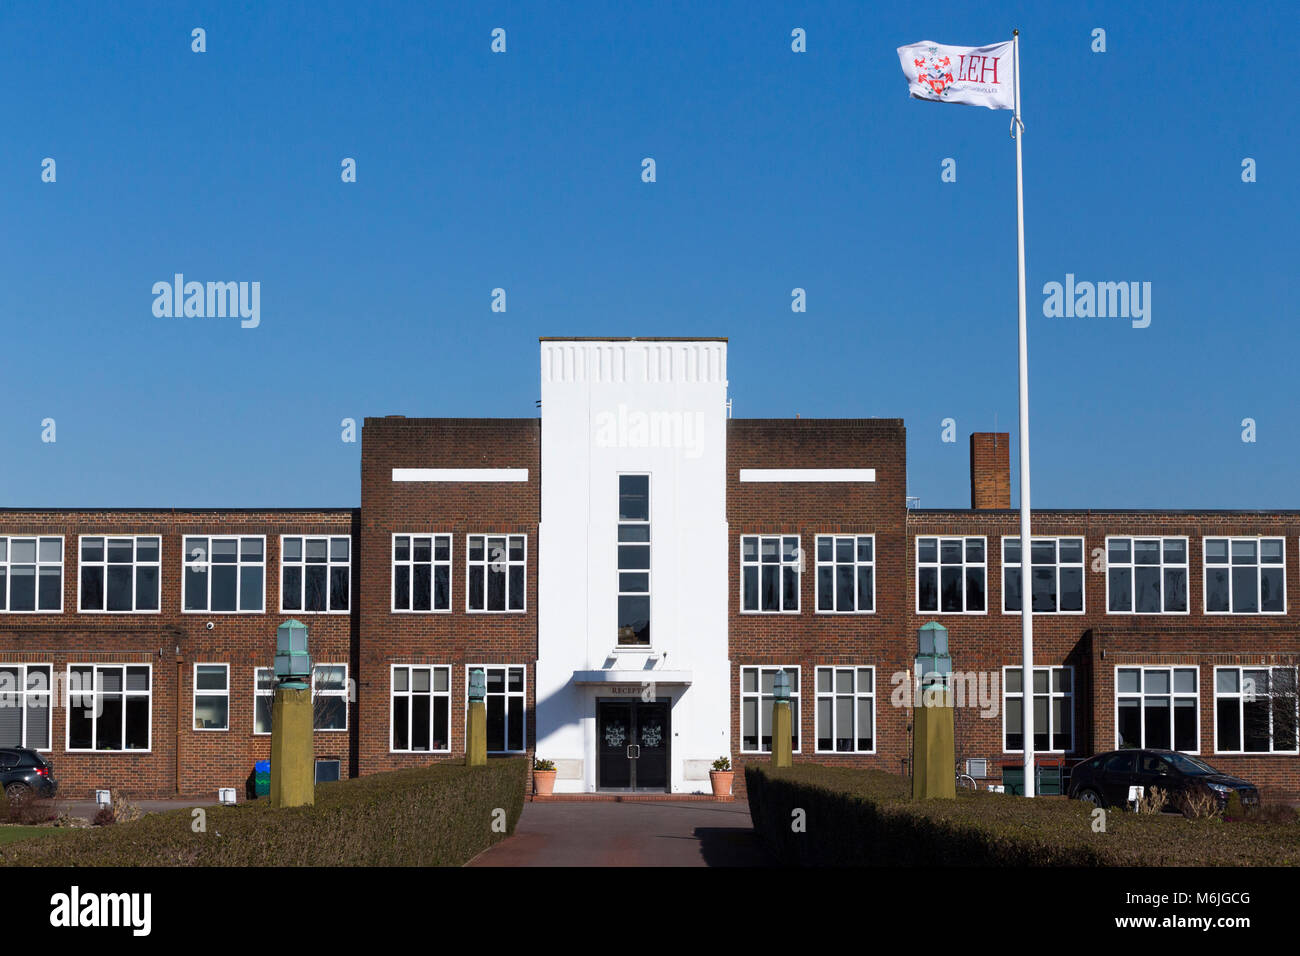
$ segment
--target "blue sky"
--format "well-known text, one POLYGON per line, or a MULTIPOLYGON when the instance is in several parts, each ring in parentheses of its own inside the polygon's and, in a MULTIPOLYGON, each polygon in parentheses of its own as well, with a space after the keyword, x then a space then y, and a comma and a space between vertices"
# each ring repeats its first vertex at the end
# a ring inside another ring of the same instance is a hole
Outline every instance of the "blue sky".
POLYGON ((994 43, 1021 29, 1034 502, 1041 507, 1300 507, 1295 384, 1299 122, 1287 77, 1298 55, 1293 4, 1242 3, 1225 16, 1212 4, 1078 4, 646 3, 310 3, 10 3, 0 16, 4 145, 0 150, 0 320, 3 324, 0 504, 14 506, 349 506, 359 503, 359 445, 340 441, 340 419, 370 416, 535 416, 538 335, 729 335, 731 392, 737 417, 904 417, 909 431, 909 490, 925 507, 968 504, 968 432, 1016 428, 1015 168, 1006 112, 910 101, 894 48, 925 39, 965 46, 994 43), (179 271, 194 280, 261 282, 261 327, 241 330, 237 319, 155 318, 151 285, 179 271), (1152 282, 1152 325, 1142 330, 1121 319, 1044 318, 1042 286, 1069 273, 1081 280, 1152 282), (489 52, 492 28, 507 29, 507 54, 489 52), (792 288, 807 289, 807 314, 790 312, 792 288), (342 158, 357 159, 357 183, 340 182, 342 158), (191 53, 191 28, 206 29, 207 53, 191 53), (807 54, 790 51, 792 28, 807 30, 807 54), (956 419, 959 442, 941 442, 941 420, 956 419), (507 313, 489 310, 494 287, 507 289, 507 313), (957 159, 957 182, 940 182, 943 158, 957 159), (1241 182, 1242 158, 1256 159, 1258 182, 1241 182), (1240 441, 1244 417, 1257 420, 1258 442, 1240 441), (42 158, 57 160, 57 182, 41 182, 42 158), (656 159, 657 183, 640 182, 645 156, 656 159), (44 418, 56 419, 57 442, 40 441, 44 418), (1090 50, 1095 27, 1106 29, 1106 53, 1090 50))

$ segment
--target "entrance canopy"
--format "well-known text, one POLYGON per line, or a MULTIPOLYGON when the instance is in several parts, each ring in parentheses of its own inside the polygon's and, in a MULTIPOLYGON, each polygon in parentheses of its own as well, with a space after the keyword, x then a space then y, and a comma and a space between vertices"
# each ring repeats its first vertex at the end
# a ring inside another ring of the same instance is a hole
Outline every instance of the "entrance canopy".
POLYGON ((638 693, 645 684, 689 686, 692 682, 692 672, 683 670, 607 669, 574 671, 572 684, 607 688, 617 687, 634 688, 638 693))

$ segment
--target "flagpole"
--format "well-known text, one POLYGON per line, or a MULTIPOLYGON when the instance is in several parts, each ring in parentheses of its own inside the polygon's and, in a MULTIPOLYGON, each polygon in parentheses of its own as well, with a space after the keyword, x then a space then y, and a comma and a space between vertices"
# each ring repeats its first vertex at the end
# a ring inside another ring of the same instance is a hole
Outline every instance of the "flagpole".
POLYGON ((1032 591, 1031 571, 1030 488, 1025 247, 1023 205, 1022 141, 1023 129, 1020 114, 1019 29, 1013 31, 1013 50, 1015 97, 1012 133, 1016 146, 1018 252, 1019 384, 1020 553, 1022 644, 1022 695, 1024 774, 1024 796, 1031 798, 1035 796, 1034 751, 1032 591))

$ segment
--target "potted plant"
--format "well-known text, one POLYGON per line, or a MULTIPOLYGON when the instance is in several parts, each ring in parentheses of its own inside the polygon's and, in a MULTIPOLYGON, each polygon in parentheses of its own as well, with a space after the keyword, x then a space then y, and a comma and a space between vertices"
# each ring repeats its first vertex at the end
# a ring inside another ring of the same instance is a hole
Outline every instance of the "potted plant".
POLYGON ((717 797, 731 796, 732 784, 734 775, 729 757, 724 755, 715 760, 710 771, 710 778, 713 795, 717 797))
POLYGON ((534 777, 535 793, 540 796, 552 796, 557 771, 553 761, 546 759, 537 758, 534 762, 534 777))

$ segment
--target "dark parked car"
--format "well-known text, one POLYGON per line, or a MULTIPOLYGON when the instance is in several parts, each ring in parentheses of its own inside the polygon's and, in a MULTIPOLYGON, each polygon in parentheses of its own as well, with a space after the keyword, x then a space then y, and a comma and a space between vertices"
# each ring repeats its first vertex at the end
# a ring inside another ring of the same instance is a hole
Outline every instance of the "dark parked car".
POLYGON ((57 790, 57 782, 54 777, 52 764, 34 750, 23 748, 0 748, 0 783, 10 801, 18 802, 33 796, 53 797, 57 790))
POLYGON ((1099 806, 1125 807, 1130 786, 1142 786, 1146 791, 1157 786, 1169 795, 1170 809, 1175 809, 1180 795, 1198 790, 1210 793, 1217 801, 1220 809, 1224 809, 1230 792, 1238 791, 1243 805, 1258 805, 1259 793, 1255 786, 1240 778, 1221 773, 1197 757, 1169 750, 1125 749, 1101 754, 1084 761, 1072 769, 1069 796, 1099 806))

